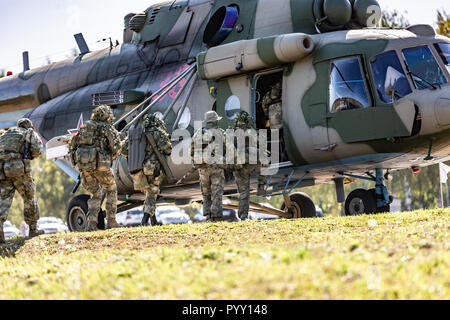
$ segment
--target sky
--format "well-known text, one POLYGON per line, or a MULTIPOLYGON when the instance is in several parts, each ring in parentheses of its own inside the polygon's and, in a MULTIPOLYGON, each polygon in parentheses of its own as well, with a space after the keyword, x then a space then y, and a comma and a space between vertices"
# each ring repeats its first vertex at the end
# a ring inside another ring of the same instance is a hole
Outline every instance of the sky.
MULTIPOLYGON (((0 68, 7 71, 20 72, 22 68, 22 51, 29 51, 31 68, 38 67, 46 64, 47 59, 53 62, 67 58, 76 45, 73 35, 82 31, 91 50, 98 50, 108 46, 109 40, 105 42, 98 42, 99 40, 111 37, 113 41, 118 40, 122 43, 123 19, 125 15, 131 12, 142 12, 151 5, 163 1, 159 0, 41 0, 0 0, 0 43, 2 47, 0 51, 0 68)), ((437 9, 445 9, 450 15, 450 0, 378 0, 383 10, 397 10, 401 12, 407 11, 407 17, 411 24, 417 24, 422 23, 435 24, 437 9)))

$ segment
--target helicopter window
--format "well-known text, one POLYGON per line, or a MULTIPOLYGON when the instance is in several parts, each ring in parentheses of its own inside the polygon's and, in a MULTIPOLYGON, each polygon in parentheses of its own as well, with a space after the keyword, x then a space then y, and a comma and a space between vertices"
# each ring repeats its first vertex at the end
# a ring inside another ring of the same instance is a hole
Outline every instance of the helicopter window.
POLYGON ((235 117, 236 119, 237 114, 241 109, 240 101, 238 97, 234 95, 228 98, 225 104, 225 112, 228 119, 233 120, 235 117))
POLYGON ((377 91, 381 100, 386 103, 393 103, 393 92, 402 97, 412 93, 412 91, 401 64, 396 51, 389 51, 376 56, 371 60, 371 64, 377 91))
POLYGON ((332 61, 331 66, 331 70, 329 92, 330 90, 330 110, 334 112, 368 107, 370 104, 363 75, 362 76, 360 61, 358 57, 351 57, 332 61))
POLYGON ((439 44, 435 44, 435 47, 443 61, 449 73, 450 73, 450 43, 437 43, 439 44))
POLYGON ((402 50, 404 56, 409 69, 410 74, 417 89, 421 90, 435 87, 437 85, 441 85, 447 83, 447 81, 443 71, 439 66, 428 46, 420 46, 416 47, 408 48, 402 50))

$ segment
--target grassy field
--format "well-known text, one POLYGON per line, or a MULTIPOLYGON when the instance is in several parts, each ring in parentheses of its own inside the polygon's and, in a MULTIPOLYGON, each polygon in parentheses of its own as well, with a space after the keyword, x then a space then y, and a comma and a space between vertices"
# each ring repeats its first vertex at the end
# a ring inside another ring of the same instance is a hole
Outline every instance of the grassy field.
POLYGON ((383 215, 287 221, 204 224, 111 230, 104 232, 44 236, 28 241, 17 239, 9 241, 7 245, 0 247, 0 299, 389 299, 450 299, 450 211, 435 210, 383 215))

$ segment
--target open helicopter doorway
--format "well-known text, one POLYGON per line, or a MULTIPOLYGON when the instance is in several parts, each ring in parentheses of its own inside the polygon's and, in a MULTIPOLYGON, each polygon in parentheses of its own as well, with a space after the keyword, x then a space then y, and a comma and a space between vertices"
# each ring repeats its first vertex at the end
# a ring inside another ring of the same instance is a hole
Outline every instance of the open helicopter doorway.
POLYGON ((289 161, 286 150, 285 141, 283 135, 283 119, 282 121, 283 103, 282 98, 283 94, 282 90, 283 86, 283 70, 275 70, 257 74, 254 79, 253 88, 253 93, 255 124, 257 129, 268 129, 269 150, 271 150, 271 144, 275 143, 279 144, 280 163, 289 161), (271 130, 279 129, 279 138, 277 139, 271 135, 271 130))

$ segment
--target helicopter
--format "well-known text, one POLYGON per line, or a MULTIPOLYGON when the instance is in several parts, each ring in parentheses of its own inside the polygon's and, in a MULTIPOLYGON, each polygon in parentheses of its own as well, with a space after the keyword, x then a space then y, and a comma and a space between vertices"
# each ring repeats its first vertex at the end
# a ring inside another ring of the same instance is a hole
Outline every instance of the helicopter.
MULTIPOLYGON (((252 211, 274 214, 287 219, 315 217, 315 204, 305 193, 292 193, 296 189, 334 182, 338 202, 344 204, 346 215, 387 212, 393 200, 385 184, 392 171, 409 168, 416 172, 422 167, 450 160, 450 38, 439 36, 430 25, 414 25, 404 29, 377 28, 382 12, 377 0, 177 0, 154 5, 142 12, 127 14, 124 19, 123 43, 95 52, 90 51, 81 33, 75 36, 80 52, 77 57, 30 70, 25 52, 23 72, 0 80, 0 126, 9 127, 13 120, 25 116, 30 118, 46 145, 47 156, 77 182, 79 174, 67 159, 67 138, 78 130, 97 105, 110 104, 117 120, 116 128, 123 133, 148 113, 155 113, 166 122, 176 154, 188 149, 190 137, 180 138, 179 129, 194 135, 196 122, 202 121, 205 113, 214 109, 223 119, 219 125, 226 130, 241 109, 252 116, 257 129, 267 129, 261 98, 277 83, 281 83, 282 91, 281 99, 283 124, 280 156, 269 165, 276 170, 268 178, 264 196, 283 195, 285 202, 279 210, 252 202, 252 211), (343 185, 358 179, 373 181, 373 189, 357 189, 346 196, 343 185)), ((159 202, 185 205, 201 199, 198 176, 193 175, 179 186, 173 182, 191 170, 191 162, 179 163, 167 158, 173 177, 162 185, 159 202)), ((120 157, 113 165, 120 202, 118 212, 142 205, 145 196, 134 191, 126 160, 120 157)), ((88 195, 80 195, 71 200, 67 208, 67 221, 71 231, 85 230, 88 195)), ((224 194, 232 199, 238 193, 234 181, 227 181, 224 194)), ((256 176, 252 180, 252 191, 256 193, 257 181, 256 176)))

